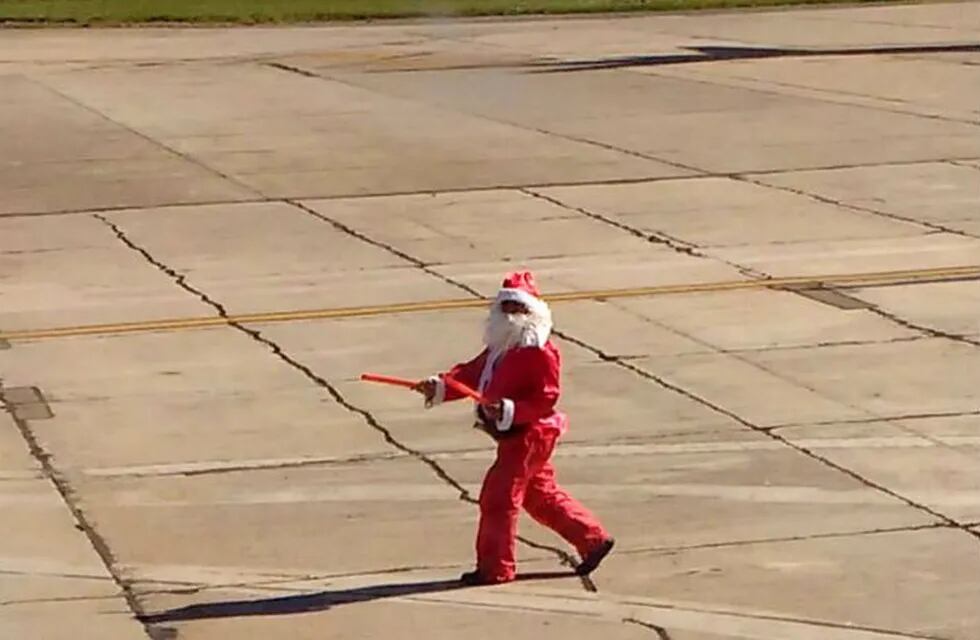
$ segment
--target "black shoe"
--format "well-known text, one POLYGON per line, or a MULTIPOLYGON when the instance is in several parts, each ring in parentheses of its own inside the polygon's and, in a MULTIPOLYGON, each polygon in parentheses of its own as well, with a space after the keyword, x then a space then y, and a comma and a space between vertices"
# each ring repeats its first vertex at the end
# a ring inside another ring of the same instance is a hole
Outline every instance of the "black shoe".
POLYGON ((502 584, 511 580, 496 580, 488 579, 477 570, 474 570, 469 572, 463 573, 460 577, 460 581, 463 585, 470 586, 485 586, 489 585, 502 584))
POLYGON ((460 577, 460 581, 463 585, 470 586, 478 586, 490 584, 480 573, 478 570, 463 573, 460 577))
POLYGON ((612 549, 615 543, 614 538, 608 538, 586 556, 580 564, 575 569, 576 574, 580 576, 586 576, 593 572, 612 549))

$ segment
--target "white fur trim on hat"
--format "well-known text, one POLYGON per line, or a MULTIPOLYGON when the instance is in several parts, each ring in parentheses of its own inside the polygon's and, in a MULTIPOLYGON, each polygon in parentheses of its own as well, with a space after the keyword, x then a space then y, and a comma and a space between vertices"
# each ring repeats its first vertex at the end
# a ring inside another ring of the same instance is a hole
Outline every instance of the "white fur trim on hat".
POLYGON ((446 390, 445 383, 439 376, 431 376, 426 380, 429 382, 434 382, 436 386, 434 395, 431 400, 427 400, 425 404, 427 408, 443 403, 445 399, 445 392, 446 390))
POLYGON ((498 431, 507 431, 512 427, 515 413, 515 406, 513 401, 509 399, 502 399, 501 402, 502 409, 501 410, 502 415, 497 422, 497 427, 498 431))

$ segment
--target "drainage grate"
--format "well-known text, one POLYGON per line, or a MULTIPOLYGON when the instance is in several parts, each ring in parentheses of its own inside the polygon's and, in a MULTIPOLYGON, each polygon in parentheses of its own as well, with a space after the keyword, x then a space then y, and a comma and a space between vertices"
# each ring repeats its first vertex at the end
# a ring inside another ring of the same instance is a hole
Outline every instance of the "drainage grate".
POLYGON ((19 420, 41 420, 53 418, 53 413, 39 388, 35 387, 0 388, 0 399, 15 418, 19 420))

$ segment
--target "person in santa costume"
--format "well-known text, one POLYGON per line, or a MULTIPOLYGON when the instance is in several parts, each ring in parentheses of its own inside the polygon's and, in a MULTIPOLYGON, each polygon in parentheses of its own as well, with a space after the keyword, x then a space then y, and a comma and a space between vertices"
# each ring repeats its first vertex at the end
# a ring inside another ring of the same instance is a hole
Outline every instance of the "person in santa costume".
POLYGON ((552 323, 550 308, 541 298, 531 272, 508 273, 491 307, 484 332, 484 348, 474 359, 453 366, 447 373, 425 379, 415 389, 424 395, 427 408, 464 397, 442 380, 445 374, 482 393, 486 402, 476 406, 477 424, 497 441, 497 458, 484 477, 479 500, 480 516, 476 545, 477 569, 462 575, 461 580, 470 585, 503 583, 516 579, 515 544, 519 512, 522 507, 538 522, 552 529, 577 549, 583 561, 575 569, 580 576, 593 572, 615 543, 594 515, 556 483, 555 470, 550 460, 558 439, 567 431, 567 416, 555 408, 560 395, 561 354, 550 338, 552 323))

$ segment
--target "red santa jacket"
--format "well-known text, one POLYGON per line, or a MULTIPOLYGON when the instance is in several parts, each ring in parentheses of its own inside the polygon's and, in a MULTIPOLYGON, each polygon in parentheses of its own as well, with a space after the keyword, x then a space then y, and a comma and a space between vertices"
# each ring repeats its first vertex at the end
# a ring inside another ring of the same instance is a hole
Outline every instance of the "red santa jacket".
MULTIPOLYGON (((563 433, 567 427, 567 417, 555 408, 560 396, 560 380, 561 356, 557 347, 549 339, 543 347, 533 346, 521 346, 512 348, 499 355, 491 364, 492 369, 486 373, 490 380, 482 380, 491 352, 486 348, 472 360, 455 365, 446 374, 471 387, 479 390, 489 402, 502 402, 502 415, 496 426, 499 432, 505 432, 516 426, 555 429, 563 433)), ((436 378, 437 388, 433 404, 459 399, 462 395, 436 378)))

